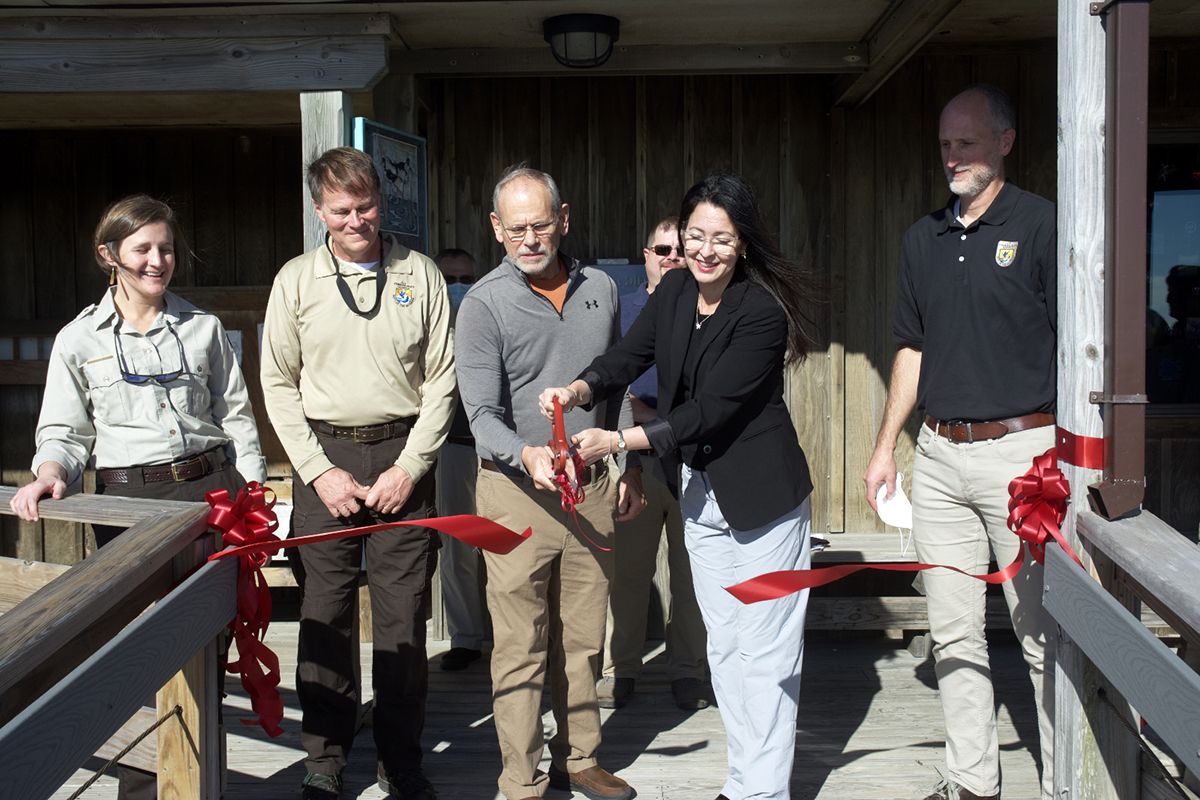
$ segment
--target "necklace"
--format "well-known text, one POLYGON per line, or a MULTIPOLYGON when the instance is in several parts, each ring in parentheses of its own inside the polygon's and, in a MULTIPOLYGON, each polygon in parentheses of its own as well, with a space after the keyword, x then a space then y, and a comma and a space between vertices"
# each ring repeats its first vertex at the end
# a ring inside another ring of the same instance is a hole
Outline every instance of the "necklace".
POLYGON ((702 317, 700 313, 700 299, 698 296, 696 309, 695 328, 696 330, 700 330, 703 323, 715 313, 716 309, 702 317))

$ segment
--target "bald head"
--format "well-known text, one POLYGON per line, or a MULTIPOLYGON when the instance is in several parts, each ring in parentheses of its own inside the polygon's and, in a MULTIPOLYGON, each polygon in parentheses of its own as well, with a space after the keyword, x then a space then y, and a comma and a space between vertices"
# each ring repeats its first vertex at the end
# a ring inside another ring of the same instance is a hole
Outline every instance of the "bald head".
POLYGON ((951 191, 963 198, 972 199, 997 192, 1004 182, 1004 158, 1011 150, 1016 137, 1011 103, 1000 89, 981 84, 960 92, 943 109, 938 127, 942 162, 951 191))

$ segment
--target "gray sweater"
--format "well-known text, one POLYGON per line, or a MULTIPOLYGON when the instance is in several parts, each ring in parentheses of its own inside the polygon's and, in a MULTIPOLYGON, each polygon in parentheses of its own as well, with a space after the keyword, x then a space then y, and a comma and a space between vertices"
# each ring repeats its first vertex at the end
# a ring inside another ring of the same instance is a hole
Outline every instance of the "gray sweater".
MULTIPOLYGON (((461 400, 466 409, 479 457, 494 461, 506 474, 525 474, 521 453, 524 446, 544 446, 551 436, 551 425, 539 411, 538 397, 545 388, 567 386, 600 354, 608 350, 620 337, 619 296, 614 282, 602 272, 559 254, 568 271, 568 285, 561 315, 547 298, 534 291, 522 271, 506 256, 499 266, 475 284, 464 298, 457 316, 455 361, 461 400)), ((589 411, 577 407, 563 417, 568 437, 592 426, 613 430, 633 425, 628 400, 619 405, 614 402, 601 403, 589 411)))

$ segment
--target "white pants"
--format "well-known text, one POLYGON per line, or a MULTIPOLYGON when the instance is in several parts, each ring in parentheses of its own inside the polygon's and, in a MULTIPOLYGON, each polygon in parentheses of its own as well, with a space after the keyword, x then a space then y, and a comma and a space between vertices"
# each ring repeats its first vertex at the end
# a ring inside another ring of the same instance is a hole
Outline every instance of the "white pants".
MULTIPOLYGON (((913 482, 913 539, 920 562, 953 566, 973 574, 985 574, 989 567, 989 549, 1002 569, 1016 558, 1021 541, 1007 526, 1009 481, 1029 470, 1034 459, 1056 443, 1054 425, 1009 434, 997 440, 955 444, 922 425, 917 444, 913 482)), ((985 583, 947 570, 935 569, 923 573, 938 685, 945 719, 947 766, 952 781, 984 798, 1000 792, 999 756, 993 690, 985 629, 985 583)), ((1054 622, 1041 603, 1043 568, 1027 556, 1023 569, 1002 588, 1029 670, 1037 706, 1042 758, 1042 798, 1053 797, 1054 622)))
POLYGON ((708 656, 713 685, 727 736, 728 778, 721 793, 731 800, 787 800, 794 753, 805 613, 809 591, 805 590, 780 599, 745 605, 724 589, 747 579, 778 570, 807 569, 810 564, 810 501, 806 498, 795 510, 767 525, 747 531, 733 530, 724 519, 706 474, 683 467, 682 475, 685 539, 691 562, 695 588, 708 636, 708 656))
MULTIPOLYGON (((442 548, 439 555, 439 565, 447 625, 449 630, 451 646, 476 650, 480 649, 486 633, 479 579, 481 555, 478 549, 444 533, 441 537, 442 548)), ((438 514, 444 516, 476 513, 476 479, 479 461, 473 447, 445 442, 440 449, 436 476, 437 506, 438 514)))

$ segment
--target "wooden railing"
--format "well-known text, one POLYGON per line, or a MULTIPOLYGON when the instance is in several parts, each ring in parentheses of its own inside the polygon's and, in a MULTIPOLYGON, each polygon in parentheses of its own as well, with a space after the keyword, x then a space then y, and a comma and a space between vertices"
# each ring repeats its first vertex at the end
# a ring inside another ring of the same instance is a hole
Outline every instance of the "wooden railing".
MULTIPOLYGON (((0 558, 1 611, 0 622, 0 751, 5 753, 3 796, 34 800, 48 798, 125 724, 161 716, 180 706, 180 717, 157 728, 157 745, 142 752, 142 767, 150 759, 159 777, 159 796, 189 800, 218 798, 220 786, 216 635, 236 616, 237 563, 232 559, 203 563, 214 547, 214 537, 206 534, 207 504, 77 495, 58 501, 42 501, 41 515, 53 519, 127 526, 130 530, 90 557, 54 576, 55 568, 0 558), (144 701, 158 692, 157 715, 141 712, 144 701), (45 584, 11 607, 17 593, 49 579, 45 584)), ((15 489, 0 486, 0 512, 7 513, 15 489)))
POLYGON ((1145 603, 1193 647, 1200 647, 1200 547, 1148 512, 1110 522, 1085 511, 1078 516, 1077 530, 1092 556, 1093 565, 1102 566, 1107 587, 1075 563, 1058 546, 1047 547, 1043 602, 1061 627, 1058 692, 1073 691, 1081 702, 1084 716, 1080 721, 1058 715, 1055 740, 1056 768, 1076 774, 1098 758, 1115 786, 1124 781, 1127 788, 1117 796, 1130 798, 1130 775, 1137 772, 1137 748, 1123 747, 1120 741, 1134 737, 1118 718, 1118 714, 1136 726, 1137 717, 1128 713, 1128 706, 1149 723, 1180 761, 1195 773, 1200 773, 1200 677, 1135 617, 1138 601, 1145 603), (1076 650, 1081 651, 1100 674, 1098 682, 1077 664, 1076 650), (1099 692, 1107 685, 1120 694, 1111 708, 1112 695, 1099 692), (1123 604, 1115 595, 1127 595, 1134 601, 1123 604))

